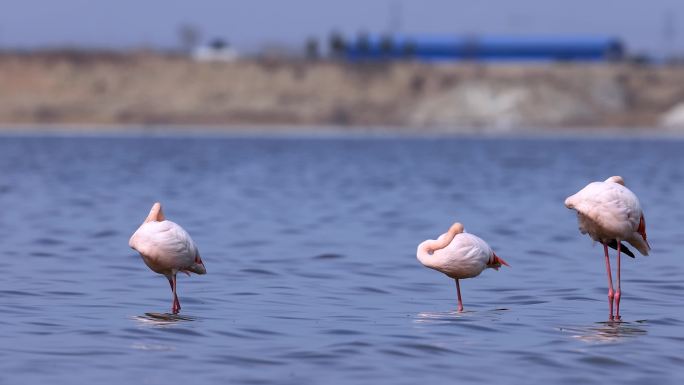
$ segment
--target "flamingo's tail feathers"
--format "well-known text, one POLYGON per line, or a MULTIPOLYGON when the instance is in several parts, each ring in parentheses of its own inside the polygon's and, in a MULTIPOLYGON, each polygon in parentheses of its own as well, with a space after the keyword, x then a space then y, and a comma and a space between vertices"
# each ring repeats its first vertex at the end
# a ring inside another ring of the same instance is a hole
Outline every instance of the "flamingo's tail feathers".
POLYGON ((640 222, 638 227, 637 232, 643 239, 646 244, 646 249, 649 250, 651 249, 650 245, 647 240, 646 229, 645 220, 643 214, 642 214, 640 218, 640 222))
POLYGON ((200 275, 206 274, 206 269, 201 258, 198 253, 195 259, 193 264, 186 268, 182 270, 181 271, 189 275, 190 272, 200 275))
POLYGON ((487 265, 488 267, 493 268, 497 270, 503 265, 510 267, 510 265, 503 259, 498 256, 494 253, 492 253, 492 257, 487 265))
POLYGON ((638 250, 641 254, 645 256, 649 255, 650 246, 649 246, 648 242, 644 239, 643 239, 641 235, 637 233, 634 233, 632 237, 626 240, 629 244, 638 250))
MULTIPOLYGON (((631 250, 623 243, 621 241, 620 245, 620 249, 621 253, 623 253, 633 258, 635 258, 635 256, 631 250)), ((606 245, 611 248, 617 250, 617 241, 614 239, 609 242, 606 245)))
POLYGON ((197 274, 201 275, 206 274, 206 269, 200 256, 197 253, 197 255, 194 262, 196 262, 191 266, 190 266, 189 270, 197 274))
POLYGON ((203 265, 199 265, 195 264, 181 271, 189 275, 190 272, 200 275, 206 274, 206 269, 203 265))

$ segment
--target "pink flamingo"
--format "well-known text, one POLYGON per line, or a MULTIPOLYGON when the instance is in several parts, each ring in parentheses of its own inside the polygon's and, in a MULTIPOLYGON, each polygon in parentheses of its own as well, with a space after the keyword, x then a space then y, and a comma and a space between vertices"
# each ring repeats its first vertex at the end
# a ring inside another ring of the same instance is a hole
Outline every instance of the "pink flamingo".
POLYGON ((478 276, 481 272, 488 268, 498 269, 502 265, 509 266, 505 261, 496 255, 485 241, 474 235, 465 232, 462 224, 454 223, 447 232, 439 236, 437 240, 427 240, 418 245, 417 252, 417 259, 425 266, 441 272, 454 279, 456 283, 459 313, 463 311, 459 280, 478 276))
POLYGON ((165 219, 161 205, 158 201, 153 206, 149 214, 143 223, 132 236, 129 241, 129 246, 140 253, 146 265, 155 272, 166 276, 170 284, 173 295, 172 313, 177 314, 181 308, 176 291, 176 275, 179 271, 188 274, 192 272, 199 274, 206 274, 206 270, 196 246, 188 233, 180 225, 165 219))
POLYGON ((635 194, 626 187, 623 178, 619 176, 613 176, 602 182, 592 182, 575 194, 565 200, 566 207, 577 211, 579 229, 582 234, 587 234, 595 241, 599 242, 603 245, 608 282, 609 320, 620 320, 621 278, 621 251, 634 259, 634 255, 621 241, 625 241, 633 246, 643 255, 647 256, 650 246, 647 240, 644 216, 638 199, 635 194), (608 246, 617 250, 617 291, 614 291, 608 252, 608 246), (613 314, 613 303, 614 299, 616 307, 615 318, 613 314))

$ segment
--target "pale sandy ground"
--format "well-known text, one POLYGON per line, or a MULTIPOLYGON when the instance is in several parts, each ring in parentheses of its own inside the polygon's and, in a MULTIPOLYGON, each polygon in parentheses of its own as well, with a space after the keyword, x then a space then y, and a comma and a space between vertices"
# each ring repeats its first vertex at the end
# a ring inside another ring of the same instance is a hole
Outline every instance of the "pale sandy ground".
POLYGON ((185 58, 146 54, 102 54, 61 52, 25 55, 0 54, 0 127, 5 132, 30 130, 82 132, 97 131, 115 132, 198 131, 232 133, 317 133, 346 134, 365 133, 446 134, 473 133, 496 134, 516 133, 610 131, 677 133, 684 128, 684 115, 679 112, 684 106, 684 67, 617 64, 478 65, 473 63, 457 65, 433 65, 410 63, 354 65, 331 62, 274 61, 248 60, 230 63, 199 63, 185 58))

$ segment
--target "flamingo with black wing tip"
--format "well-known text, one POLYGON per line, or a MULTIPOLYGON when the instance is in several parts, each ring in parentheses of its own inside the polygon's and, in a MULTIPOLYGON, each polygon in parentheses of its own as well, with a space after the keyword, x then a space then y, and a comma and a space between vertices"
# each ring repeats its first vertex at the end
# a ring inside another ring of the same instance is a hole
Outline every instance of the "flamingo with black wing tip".
POLYGON ((633 258, 635 256, 623 242, 627 242, 638 250, 644 256, 648 255, 650 246, 647 240, 645 219, 640 203, 636 195, 626 187, 623 178, 619 176, 613 176, 602 182, 592 182, 575 194, 565 199, 565 207, 576 210, 579 224, 579 229, 582 234, 587 234, 595 241, 599 242, 603 245, 608 279, 609 320, 620 320, 621 280, 621 252, 633 258), (614 290, 608 251, 609 247, 617 250, 617 290, 614 290), (613 308, 614 300, 616 312, 613 316, 613 308))
POLYGON ((502 265, 510 266, 505 261, 496 255, 485 241, 474 235, 465 232, 462 223, 454 223, 447 232, 439 236, 437 240, 427 240, 418 245, 417 252, 417 259, 425 266, 441 272, 455 280, 457 289, 458 307, 459 312, 463 311, 459 280, 478 276, 481 272, 488 268, 498 269, 502 265))
POLYGON ((156 273, 164 275, 168 279, 173 295, 172 313, 177 314, 181 308, 176 291, 176 276, 178 272, 202 274, 206 274, 206 270, 197 248, 189 234, 180 226, 172 221, 166 220, 162 210, 161 204, 157 202, 153 206, 149 214, 143 223, 132 236, 129 241, 129 246, 140 253, 146 265, 156 273))

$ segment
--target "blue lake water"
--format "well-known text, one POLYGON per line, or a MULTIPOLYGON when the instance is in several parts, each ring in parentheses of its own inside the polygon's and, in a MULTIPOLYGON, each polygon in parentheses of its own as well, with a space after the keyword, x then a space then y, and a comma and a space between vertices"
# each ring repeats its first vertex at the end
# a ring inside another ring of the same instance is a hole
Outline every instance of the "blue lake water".
POLYGON ((684 269, 680 242, 684 237, 682 199, 684 192, 684 141, 669 139, 354 138, 138 137, 0 136, 0 332, 0 384, 240 383, 269 384, 371 383, 410 384, 463 380, 471 383, 640 384, 681 384, 684 380, 684 269), (652 256, 623 259, 623 323, 609 323, 603 249, 578 233, 575 214, 563 206, 563 199, 588 183, 619 174, 640 198, 646 215, 652 256), (126 242, 156 200, 163 202, 167 218, 181 224, 197 242, 209 274, 202 276, 179 276, 180 317, 158 316, 170 310, 171 294, 165 278, 150 271, 126 242), (487 241, 512 266, 461 282, 466 313, 457 313, 454 281, 419 264, 414 255, 417 243, 443 233, 456 220, 487 241))

